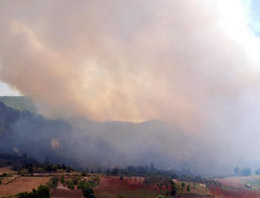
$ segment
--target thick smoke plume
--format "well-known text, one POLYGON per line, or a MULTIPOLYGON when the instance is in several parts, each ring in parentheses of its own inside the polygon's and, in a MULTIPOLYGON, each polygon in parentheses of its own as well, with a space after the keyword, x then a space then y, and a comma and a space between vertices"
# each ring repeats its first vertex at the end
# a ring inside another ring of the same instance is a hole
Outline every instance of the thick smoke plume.
MULTIPOLYGON (((260 42, 249 27, 249 14, 241 2, 236 0, 132 0, 94 1, 86 0, 82 1, 52 0, 39 1, 31 0, 8 1, 0 0, 0 80, 16 88, 23 94, 32 98, 39 107, 40 112, 51 117, 69 117, 82 116, 95 121, 113 120, 138 122, 148 120, 158 120, 166 122, 186 133, 194 137, 195 143, 189 145, 188 151, 203 155, 202 165, 209 161, 226 168, 222 163, 228 160, 235 164, 255 163, 256 147, 259 143, 258 132, 260 127, 258 122, 259 110, 259 59, 256 53, 260 48, 260 42), (246 150, 250 149, 250 155, 246 150)), ((172 143, 165 141, 165 147, 170 151, 172 143)), ((173 132, 167 132, 166 137, 173 137, 173 132)), ((188 158, 194 155, 190 152, 188 158)))

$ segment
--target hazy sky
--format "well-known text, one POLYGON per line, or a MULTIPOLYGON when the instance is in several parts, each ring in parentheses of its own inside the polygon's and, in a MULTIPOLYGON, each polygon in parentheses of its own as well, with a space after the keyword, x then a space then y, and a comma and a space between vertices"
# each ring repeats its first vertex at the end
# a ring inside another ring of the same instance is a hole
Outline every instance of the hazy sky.
POLYGON ((18 96, 20 95, 19 91, 17 91, 14 89, 10 88, 7 84, 3 83, 0 83, 0 96, 18 96))

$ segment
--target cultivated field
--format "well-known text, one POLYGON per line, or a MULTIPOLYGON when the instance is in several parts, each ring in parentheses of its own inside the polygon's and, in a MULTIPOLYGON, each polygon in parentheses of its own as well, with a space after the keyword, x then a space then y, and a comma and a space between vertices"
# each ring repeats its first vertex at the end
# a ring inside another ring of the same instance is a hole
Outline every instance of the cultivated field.
POLYGON ((15 171, 11 170, 11 167, 3 167, 1 168, 0 169, 0 175, 2 175, 4 173, 8 174, 11 173, 15 173, 15 171))
POLYGON ((220 185, 210 185, 209 187, 211 191, 211 193, 216 196, 214 197, 229 198, 259 198, 260 196, 260 192, 259 188, 254 187, 258 185, 259 184, 253 185, 256 180, 258 182, 260 178, 259 176, 250 176, 248 177, 232 177, 220 179, 216 180, 222 184, 220 185))
POLYGON ((144 184, 142 184, 143 179, 139 177, 133 178, 126 178, 122 181, 117 177, 101 177, 99 188, 95 189, 95 194, 97 198, 116 198, 120 197, 129 198, 147 198, 156 197, 159 193, 153 190, 146 188, 144 184))
MULTIPOLYGON (((159 195, 163 195, 165 197, 170 197, 169 195, 167 196, 167 191, 170 192, 171 190, 169 186, 167 190, 165 186, 160 191, 157 185, 152 186, 148 186, 144 184, 144 177, 126 177, 122 180, 119 179, 119 177, 107 177, 105 176, 101 178, 99 187, 95 189, 95 194, 97 198, 116 198, 120 197, 129 198, 154 198, 159 195)), ((210 191, 204 184, 184 182, 179 181, 175 181, 176 185, 178 189, 179 197, 191 197, 195 198, 200 197, 211 197, 210 191), (187 189, 188 184, 191 189, 188 193, 187 189), (181 183, 185 183, 185 187, 181 187, 181 183)))
MULTIPOLYGON (((100 174, 92 174, 83 176, 80 172, 62 173, 58 172, 48 173, 35 173, 34 176, 20 176, 8 167, 0 169, 1 174, 6 173, 7 175, 1 178, 2 183, 0 186, 0 198, 13 196, 23 192, 32 192, 33 189, 37 189, 41 185, 47 184, 51 185, 50 181, 54 177, 58 178, 58 182, 55 187, 51 187, 50 190, 51 198, 81 198, 83 195, 82 190, 76 188, 83 181, 90 184, 94 182, 95 185, 92 187, 95 193, 96 198, 117 198, 121 197, 126 198, 154 198, 161 194, 165 197, 168 197, 172 187, 166 184, 160 185, 157 183, 147 183, 148 179, 143 177, 130 177, 108 176, 100 174), (72 187, 68 184, 72 182, 76 183, 72 187), (61 182, 61 178, 63 178, 63 182, 61 182)), ((173 180, 178 197, 183 198, 191 197, 196 198, 208 197, 223 198, 260 198, 260 176, 251 176, 247 177, 232 177, 212 180, 208 180, 204 183, 188 182, 177 180, 173 180)), ((160 182, 164 180, 157 180, 160 182)))
POLYGON ((37 189, 41 184, 43 184, 47 183, 50 179, 50 177, 19 177, 12 182, 6 185, 2 184, 1 186, 0 184, 0 198, 3 197, 10 195, 15 195, 22 192, 30 192, 34 189, 33 188, 37 189))
POLYGON ((65 189, 53 189, 51 192, 51 198, 81 198, 83 197, 82 192, 81 190, 76 190, 78 189, 73 190, 65 189))

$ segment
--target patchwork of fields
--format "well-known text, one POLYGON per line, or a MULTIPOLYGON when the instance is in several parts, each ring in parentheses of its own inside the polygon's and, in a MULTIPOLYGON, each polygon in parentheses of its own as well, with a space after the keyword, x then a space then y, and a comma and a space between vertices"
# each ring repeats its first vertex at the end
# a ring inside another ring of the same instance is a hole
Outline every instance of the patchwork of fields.
MULTIPOLYGON (((70 188, 66 185, 66 181, 72 181, 76 178, 80 181, 87 181, 99 178, 98 181, 98 185, 93 188, 95 193, 95 198, 149 198, 153 197, 155 198, 159 195, 166 197, 171 197, 169 193, 171 190, 171 186, 162 186, 160 189, 158 185, 146 185, 144 177, 125 177, 98 175, 93 174, 86 176, 82 176, 79 172, 65 173, 62 177, 62 174, 57 172, 56 177, 65 179, 65 183, 59 180, 58 185, 50 191, 51 198, 79 198, 83 197, 83 192, 77 188, 78 182, 74 187, 70 188)), ((202 197, 229 198, 254 198, 260 197, 260 176, 251 176, 247 177, 231 177, 211 180, 207 183, 201 183, 182 181, 174 180, 178 197, 182 198, 189 197, 197 198, 202 197)), ((55 177, 55 173, 48 175, 35 174, 34 176, 22 176, 11 170, 10 167, 0 168, 0 175, 7 175, 1 179, 2 183, 0 186, 0 198, 9 197, 14 197, 19 193, 26 192, 30 192, 34 189, 37 189, 40 185, 44 185, 50 182, 51 178, 55 177), (9 182, 3 182, 13 177, 14 179, 9 182)))

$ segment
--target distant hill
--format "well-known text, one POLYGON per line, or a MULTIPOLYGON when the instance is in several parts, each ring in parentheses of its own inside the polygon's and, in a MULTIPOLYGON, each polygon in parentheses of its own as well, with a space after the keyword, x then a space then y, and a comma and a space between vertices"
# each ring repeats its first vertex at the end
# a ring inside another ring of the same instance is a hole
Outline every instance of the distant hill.
POLYGON ((36 113, 37 110, 31 99, 28 98, 23 96, 4 96, 0 97, 0 102, 2 102, 7 106, 16 110, 23 111, 28 111, 32 113, 36 113))
MULTIPOLYGON (((149 121, 141 123, 119 122, 96 122, 88 120, 84 118, 77 118, 62 120, 49 119, 40 115, 24 111, 16 110, 0 102, 0 153, 17 153, 21 154, 26 153, 29 157, 43 163, 47 156, 51 163, 66 164, 78 169, 106 169, 107 167, 122 166, 132 164, 136 166, 153 163, 159 168, 172 168, 177 169, 183 165, 175 160, 179 155, 186 152, 187 145, 189 145, 191 140, 177 129, 171 127, 163 123, 154 121, 149 121), (168 133, 174 133, 174 138, 168 139, 168 133), (171 145, 170 147, 165 146, 166 144, 171 145)), ((22 103, 17 103, 16 108, 22 103)), ((7 101, 11 102, 9 97, 7 101)))
POLYGON ((40 163, 33 159, 26 156, 26 154, 20 156, 16 154, 6 153, 1 153, 0 151, 0 167, 12 166, 15 169, 20 169, 27 164, 39 165, 40 163))
MULTIPOLYGON (((60 121, 49 120, 39 115, 34 114, 28 111, 22 111, 16 110, 10 107, 7 107, 4 103, 0 102, 0 153, 19 153, 21 154, 26 153, 32 158, 37 160, 42 161, 48 156, 50 160, 57 161, 65 164, 67 158, 65 157, 54 149, 53 148, 51 143, 56 141, 52 138, 61 137, 66 134, 72 137, 68 133, 72 130, 70 126, 64 122, 60 121)), ((1 160, 1 154, 0 157, 1 160)))
POLYGON ((7 107, 4 103, 0 102, 0 139, 1 137, 1 136, 6 135, 12 131, 12 125, 18 121, 19 119, 23 118, 27 118, 28 116, 32 116, 32 114, 30 112, 26 111, 19 111, 14 109, 10 107, 7 107))

